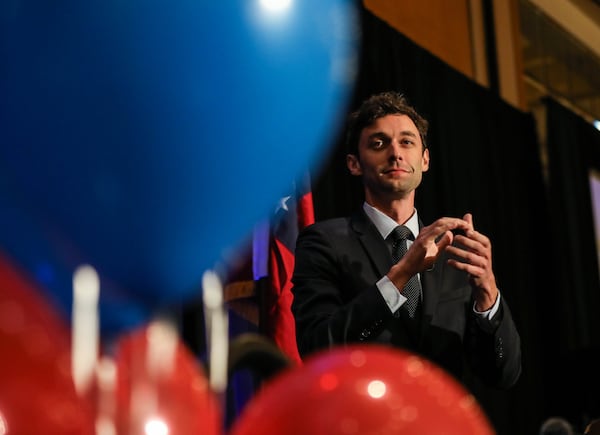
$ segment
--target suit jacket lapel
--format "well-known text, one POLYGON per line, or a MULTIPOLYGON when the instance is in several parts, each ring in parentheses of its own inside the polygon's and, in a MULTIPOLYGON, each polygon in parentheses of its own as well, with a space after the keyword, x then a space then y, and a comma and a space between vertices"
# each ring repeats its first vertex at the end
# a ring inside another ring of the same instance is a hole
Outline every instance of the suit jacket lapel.
MULTIPOLYGON (((421 274, 421 278, 423 293, 423 309, 421 319, 421 335, 421 339, 426 336, 432 320, 439 298, 441 286, 443 286, 442 268, 438 258, 438 261, 431 270, 426 271, 421 274)), ((441 258, 446 258, 443 254, 441 258)))
MULTIPOLYGON (((430 325, 439 299, 439 290, 441 285, 443 285, 442 274, 443 267, 440 264, 440 258, 438 260, 431 269, 421 273, 421 284, 423 292, 423 303, 421 321, 421 338, 425 336, 430 325)), ((420 228, 424 226, 422 221, 419 219, 419 224, 420 228)), ((442 253, 441 258, 443 262, 445 257, 442 253)))
POLYGON ((383 277, 389 270, 392 265, 392 259, 387 246, 384 240, 373 223, 369 220, 364 211, 361 210, 351 217, 351 226, 357 235, 360 241, 371 260, 378 276, 383 277))
POLYGON ((426 271, 421 274, 423 293, 423 314, 431 318, 433 314, 439 298, 439 292, 438 290, 442 280, 441 273, 442 267, 434 267, 433 269, 426 271))

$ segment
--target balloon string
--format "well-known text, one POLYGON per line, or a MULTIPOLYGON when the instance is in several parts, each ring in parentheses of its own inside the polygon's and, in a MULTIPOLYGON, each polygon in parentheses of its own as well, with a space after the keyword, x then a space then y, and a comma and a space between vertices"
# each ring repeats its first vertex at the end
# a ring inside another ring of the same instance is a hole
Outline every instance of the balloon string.
POLYGON ((203 300, 205 315, 209 369, 209 383, 213 391, 219 399, 222 407, 222 411, 224 411, 225 392, 227 385, 228 351, 228 319, 224 304, 223 289, 220 279, 214 271, 208 270, 203 275, 202 285, 203 289, 203 300))
POLYGON ((99 278, 95 269, 88 265, 83 265, 77 268, 73 276, 73 298, 72 321, 72 377, 76 391, 81 396, 87 393, 93 382, 98 358, 99 346, 99 330, 98 303, 100 288, 99 278))

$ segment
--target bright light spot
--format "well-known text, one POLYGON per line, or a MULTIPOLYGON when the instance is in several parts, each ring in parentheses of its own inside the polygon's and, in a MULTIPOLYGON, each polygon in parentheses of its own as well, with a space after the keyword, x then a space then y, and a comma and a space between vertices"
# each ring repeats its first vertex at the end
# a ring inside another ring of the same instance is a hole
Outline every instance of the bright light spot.
POLYGON ((260 5, 266 10, 272 12, 278 12, 286 10, 291 6, 293 0, 260 0, 260 5))
POLYGON ((4 435, 8 434, 8 426, 3 414, 0 411, 0 435, 4 435))
POLYGON ((597 120, 593 121, 593 124, 596 129, 600 130, 600 120, 597 120))
POLYGON ((145 427, 145 435, 168 435, 169 431, 168 425, 162 420, 157 418, 152 418, 146 422, 145 427))
POLYGON ((374 380, 369 383, 367 387, 367 391, 369 395, 370 396, 375 399, 378 399, 384 396, 386 392, 386 384, 383 382, 379 380, 374 380))

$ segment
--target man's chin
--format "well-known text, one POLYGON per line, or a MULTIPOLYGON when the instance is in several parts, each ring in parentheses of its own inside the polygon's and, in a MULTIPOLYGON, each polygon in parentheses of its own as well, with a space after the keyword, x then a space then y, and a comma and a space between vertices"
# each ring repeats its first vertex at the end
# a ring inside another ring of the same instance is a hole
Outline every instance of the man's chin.
POLYGON ((415 189, 413 188, 406 188, 406 186, 399 187, 397 186, 393 186, 388 189, 385 189, 383 193, 387 196, 392 199, 403 199, 407 198, 411 196, 415 189))

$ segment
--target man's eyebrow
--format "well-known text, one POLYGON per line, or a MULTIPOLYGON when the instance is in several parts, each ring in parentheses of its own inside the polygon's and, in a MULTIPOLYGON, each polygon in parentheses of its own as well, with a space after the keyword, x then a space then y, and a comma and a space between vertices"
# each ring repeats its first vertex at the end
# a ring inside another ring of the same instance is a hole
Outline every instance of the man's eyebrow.
POLYGON ((389 138, 389 135, 386 133, 382 131, 378 131, 371 133, 368 137, 369 139, 374 138, 389 138))
MULTIPOLYGON (((369 133, 368 139, 379 138, 390 138, 390 135, 382 131, 377 131, 370 134, 369 133)), ((419 136, 418 134, 410 130, 404 130, 400 132, 400 136, 409 136, 414 138, 418 138, 419 136)))
POLYGON ((401 135, 405 136, 409 136, 417 138, 418 136, 417 134, 412 131, 409 130, 405 130, 401 132, 401 135))

